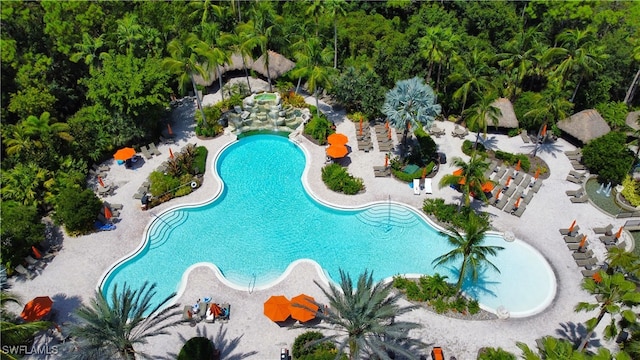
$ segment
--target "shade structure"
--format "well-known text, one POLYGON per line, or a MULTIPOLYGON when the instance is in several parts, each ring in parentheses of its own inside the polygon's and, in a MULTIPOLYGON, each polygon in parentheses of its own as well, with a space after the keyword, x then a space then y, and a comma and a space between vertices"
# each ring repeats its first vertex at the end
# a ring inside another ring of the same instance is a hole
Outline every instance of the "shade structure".
POLYGON ((118 160, 125 161, 132 158, 136 153, 135 149, 128 147, 124 147, 126 148, 119 149, 113 156, 115 160, 118 160))
POLYGON ((517 165, 516 163, 515 171, 520 171, 521 167, 521 160, 518 160, 517 165))
POLYGON ((540 168, 538 168, 535 173, 534 178, 537 180, 540 174, 540 168))
POLYGON ((327 156, 331 157, 332 158, 341 158, 347 155, 348 151, 348 149, 343 145, 332 145, 327 148, 326 152, 327 156))
POLYGON ((305 322, 314 319, 319 308, 315 303, 315 299, 312 297, 305 294, 301 294, 291 299, 291 303, 289 307, 291 315, 291 317, 301 322, 305 322))
POLYGON ((50 297, 46 296, 41 296, 33 299, 26 304, 20 316, 26 321, 28 322, 40 320, 51 312, 53 301, 50 297))
POLYGON ((587 238, 587 235, 583 235, 583 237, 579 244, 579 248, 583 248, 585 246, 587 238))
POLYGON ((173 152, 171 148, 169 148, 169 156, 172 160, 174 157, 174 156, 173 152))
POLYGON ((570 234, 573 230, 576 224, 576 220, 573 220, 573 221, 570 226, 569 228, 569 232, 570 234))
POLYGON ((270 319, 275 322, 279 322, 287 320, 291 314, 289 307, 291 303, 285 296, 281 295, 274 295, 269 298, 264 304, 264 315, 270 319))
POLYGON ((458 169, 454 171, 453 174, 453 175, 457 176, 461 176, 463 172, 463 170, 462 169, 458 169))
POLYGON ((42 254, 40 252, 35 246, 31 246, 31 249, 33 254, 36 259, 40 259, 42 258, 42 254))
POLYGON ((486 181, 482 186, 482 191, 485 193, 489 192, 493 190, 495 186, 493 182, 489 181, 486 181))
POLYGON ((586 143, 596 138, 604 135, 611 131, 611 129, 607 123, 598 112, 597 110, 592 109, 588 109, 575 114, 568 118, 557 122, 557 126, 563 131, 584 143, 586 143))
POLYGON ((330 135, 329 135, 327 139, 328 143, 332 145, 343 145, 347 144, 349 138, 345 135, 340 133, 335 133, 330 135))

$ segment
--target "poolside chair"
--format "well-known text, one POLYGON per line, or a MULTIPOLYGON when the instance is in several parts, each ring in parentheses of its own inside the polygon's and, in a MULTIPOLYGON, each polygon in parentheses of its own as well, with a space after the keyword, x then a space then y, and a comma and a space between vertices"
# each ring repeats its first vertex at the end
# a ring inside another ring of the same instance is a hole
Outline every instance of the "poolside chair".
POLYGON ((530 143, 530 139, 525 130, 520 132, 521 139, 522 139, 524 143, 530 143))
POLYGON ((413 189, 414 195, 420 195, 421 191, 420 186, 420 180, 419 178, 417 179, 413 179, 413 189))
POLYGON ((583 276, 588 278, 591 277, 599 271, 600 270, 592 269, 585 269, 580 272, 584 275, 583 276))
POLYGON ((582 196, 582 194, 584 190, 581 188, 574 190, 569 190, 565 191, 566 195, 569 196, 582 196))
POLYGON ((538 192, 542 185, 542 180, 538 179, 538 181, 537 179, 532 187, 532 190, 536 193, 538 192))
POLYGON ((529 190, 523 199, 523 201, 527 204, 529 204, 533 197, 534 193, 533 191, 529 190))
POLYGON ((508 168, 506 172, 505 177, 511 177, 509 176, 513 177, 514 171, 514 169, 512 168, 508 168))
POLYGON ((504 208, 503 210, 506 212, 511 213, 514 211, 515 201, 516 203, 516 198, 514 197, 513 199, 512 197, 504 208))
POLYGON ((497 175, 496 181, 502 178, 506 172, 506 168, 504 167, 502 167, 498 170, 497 175))
POLYGON ((147 160, 153 159, 152 158, 152 156, 149 150, 146 146, 141 146, 140 151, 147 160))
POLYGON ((575 149, 577 150, 565 151, 564 150, 565 155, 572 155, 581 154, 581 149, 575 149))
POLYGON ((626 229, 630 231, 635 231, 640 230, 640 220, 629 220, 625 222, 624 227, 626 229))
POLYGON ((612 234, 613 225, 611 224, 610 224, 605 227, 597 227, 593 228, 594 233, 597 234, 603 234, 609 236, 613 235, 612 234))
POLYGON ((519 171, 515 178, 513 180, 514 185, 518 186, 518 184, 519 186, 524 178, 524 172, 520 171, 519 171))
POLYGON ((579 162, 575 160, 571 160, 571 164, 575 170, 586 170, 586 167, 582 164, 579 162))
POLYGON ((507 197, 511 197, 515 192, 517 188, 516 184, 511 186, 509 186, 509 188, 504 192, 504 196, 507 197))
POLYGON ((513 212, 513 216, 514 215, 518 217, 522 217, 521 216, 526 209, 526 204, 520 204, 520 206, 513 212))
POLYGON ((25 260, 28 265, 28 268, 35 270, 36 269, 43 269, 47 266, 46 262, 34 259, 32 256, 28 256, 24 258, 26 259, 25 260))
POLYGON ((505 206, 507 203, 509 198, 507 196, 503 195, 495 205, 498 209, 502 210, 505 206))
POLYGON ((604 243, 605 244, 609 244, 617 242, 618 239, 613 235, 604 235, 599 237, 600 241, 604 243))
MULTIPOLYGON (((569 250, 576 251, 580 250, 580 244, 578 243, 567 243, 567 246, 569 250)), ((585 243, 583 249, 587 249, 588 247, 588 243, 585 243)))
POLYGON ((586 173, 583 173, 572 170, 570 170, 569 175, 573 176, 579 179, 584 179, 586 177, 586 173))
POLYGON ((571 175, 568 175, 566 178, 566 180, 577 184, 582 184, 582 180, 575 177, 571 175))
POLYGON ((565 235, 574 236, 577 234, 580 229, 579 225, 575 225, 571 231, 570 232, 568 228, 560 229, 559 230, 561 235, 565 235))
POLYGON ((605 245, 605 247, 608 251, 609 250, 616 247, 620 249, 626 249, 626 243, 624 240, 622 241, 616 245, 614 244, 609 244, 605 245))
POLYGON ((374 176, 377 177, 386 177, 391 175, 391 171, 389 167, 379 166, 375 166, 373 167, 374 171, 374 176))
POLYGON ((222 320, 227 320, 227 322, 230 318, 230 304, 226 303, 224 303, 220 305, 222 311, 219 317, 222 320))
POLYGON ((574 197, 570 198, 570 201, 573 203, 584 203, 588 202, 588 195, 584 194, 580 197, 574 197))
POLYGON ((582 239, 584 235, 582 234, 580 234, 576 236, 565 235, 564 237, 564 241, 567 243, 579 243, 582 239))
POLYGON ((428 178, 427 177, 424 181, 424 188, 425 194, 431 194, 433 193, 432 186, 432 179, 428 178))
POLYGON ((592 250, 589 249, 587 252, 574 252, 572 255, 572 257, 576 260, 585 259, 593 257, 594 254, 592 250))
POLYGON ((33 279, 37 274, 35 272, 28 270, 23 266, 20 264, 13 269, 17 272, 17 273, 29 280, 33 279))
POLYGON ((580 161, 582 159, 582 155, 580 154, 573 154, 571 155, 567 155, 567 157, 571 160, 580 161))
POLYGON ((597 264, 597 259, 590 257, 591 258, 583 259, 574 259, 577 265, 581 267, 591 268, 593 266, 597 264))

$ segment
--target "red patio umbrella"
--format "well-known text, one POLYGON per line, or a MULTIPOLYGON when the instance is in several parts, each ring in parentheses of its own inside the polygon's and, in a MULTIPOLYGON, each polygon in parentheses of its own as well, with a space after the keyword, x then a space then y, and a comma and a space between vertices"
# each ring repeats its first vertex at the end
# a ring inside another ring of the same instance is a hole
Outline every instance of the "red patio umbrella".
POLYGON ((26 321, 29 322, 36 321, 41 319, 50 313, 53 303, 52 299, 47 296, 41 296, 33 299, 26 304, 20 316, 26 321))
POLYGON ((508 187, 510 183, 511 179, 511 175, 510 177, 509 175, 506 181, 505 186, 506 186, 508 187))
POLYGON ((615 236, 616 239, 619 239, 622 233, 623 227, 622 225, 617 232, 615 236))
POLYGON ((291 317, 301 322, 305 322, 314 319, 319 308, 315 303, 314 298, 305 294, 301 294, 297 296, 292 298, 289 306, 291 317))
POLYGON ((287 320, 291 314, 289 307, 290 302, 285 296, 281 295, 272 296, 264 303, 264 307, 263 311, 264 315, 270 319, 275 322, 279 322, 287 320))
POLYGON ((335 158, 341 158, 347 155, 348 151, 348 149, 343 145, 332 145, 326 149, 326 153, 328 157, 335 158))
POLYGON ((99 176, 97 177, 99 184, 103 187, 105 187, 105 185, 102 178, 99 176))
POLYGON ((579 248, 583 248, 585 246, 587 238, 587 235, 584 235, 582 239, 579 244, 579 248))

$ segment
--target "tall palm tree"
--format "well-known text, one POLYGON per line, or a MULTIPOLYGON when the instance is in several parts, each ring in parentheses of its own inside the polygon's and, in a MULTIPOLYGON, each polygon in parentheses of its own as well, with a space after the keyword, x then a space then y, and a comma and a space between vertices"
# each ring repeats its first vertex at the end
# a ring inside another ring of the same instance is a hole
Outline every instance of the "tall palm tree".
POLYGON ((82 38, 82 42, 74 45, 75 53, 71 54, 70 59, 73 62, 77 62, 83 60, 85 64, 89 66, 90 71, 100 66, 99 60, 100 60, 109 55, 105 52, 100 52, 100 50, 104 45, 104 34, 103 34, 93 39, 88 33, 83 33, 82 38))
POLYGON ((443 176, 439 183, 439 187, 442 188, 448 186, 460 186, 463 195, 464 205, 469 207, 470 203, 470 197, 472 193, 477 197, 486 202, 486 196, 482 190, 482 185, 489 180, 483 175, 490 165, 481 157, 477 156, 474 152, 468 162, 459 157, 452 158, 452 165, 462 170, 460 175, 448 174, 443 176))
MULTIPOLYGON (((552 125, 567 117, 573 108, 573 104, 566 99, 565 93, 562 89, 561 84, 559 80, 551 80, 543 92, 534 95, 533 105, 532 109, 525 113, 523 117, 528 117, 534 120, 533 123, 541 128, 544 124, 552 125)), ((536 141, 533 154, 534 158, 537 154, 538 146, 538 142, 536 141)))
POLYGON ((318 340, 318 343, 329 340, 338 342, 338 356, 348 347, 349 359, 356 359, 361 358, 361 354, 366 351, 380 359, 390 359, 387 351, 391 351, 411 359, 417 358, 416 354, 409 352, 406 345, 423 345, 419 341, 409 338, 408 334, 410 330, 420 328, 419 324, 406 321, 396 321, 396 317, 414 310, 416 306, 399 307, 398 302, 403 295, 392 292, 393 286, 392 282, 386 283, 374 283, 372 274, 367 271, 360 275, 355 287, 349 275, 340 269, 340 283, 338 287, 331 283, 328 290, 324 288, 318 282, 314 281, 328 299, 329 308, 324 312, 320 312, 319 317, 329 325, 317 327, 329 329, 338 333, 318 340))
POLYGON ((245 24, 241 24, 236 26, 233 32, 223 34, 220 38, 220 44, 230 49, 235 53, 238 54, 242 57, 243 67, 249 92, 252 93, 249 77, 249 73, 247 69, 247 59, 252 57, 253 50, 260 45, 258 39, 253 34, 253 28, 245 24))
POLYGON ((389 90, 385 97, 385 101, 382 107, 382 111, 387 117, 390 123, 395 127, 403 130, 402 147, 402 156, 406 151, 406 141, 410 126, 416 128, 428 127, 441 112, 441 106, 436 103, 436 98, 433 89, 428 85, 419 77, 415 77, 411 79, 398 81, 393 89, 389 90))
POLYGON ((137 22, 137 16, 132 14, 127 14, 121 19, 117 21, 117 28, 116 32, 117 38, 117 43, 120 48, 125 48, 127 54, 132 53, 136 44, 137 43, 143 40, 142 29, 141 25, 137 22))
POLYGON ((438 63, 440 67, 447 56, 447 52, 451 47, 452 42, 456 40, 452 28, 443 28, 436 26, 434 27, 429 27, 426 31, 426 35, 419 39, 418 45, 420 50, 420 55, 424 58, 429 61, 427 77, 426 82, 429 83, 431 79, 434 64, 438 63))
POLYGON ((602 68, 602 63, 608 56, 605 52, 606 46, 602 45, 596 45, 595 30, 588 28, 585 30, 579 30, 569 29, 561 33, 557 36, 556 40, 561 46, 549 48, 544 56, 544 60, 554 65, 551 75, 559 78, 563 88, 568 79, 573 75, 578 74, 578 79, 572 95, 569 101, 573 102, 582 80, 602 68))
POLYGON ((449 252, 434 259, 433 263, 437 266, 456 261, 462 259, 460 270, 459 278, 456 285, 458 292, 462 289, 463 282, 469 271, 472 276, 472 280, 477 281, 478 277, 478 271, 482 266, 487 265, 499 272, 499 270, 488 258, 488 256, 495 256, 499 250, 505 249, 499 246, 483 245, 485 233, 491 229, 490 224, 482 219, 473 211, 469 211, 467 220, 464 226, 464 234, 453 226, 449 226, 448 230, 451 234, 448 238, 449 242, 454 248, 449 252))
POLYGON ((632 323, 636 321, 637 316, 632 307, 640 305, 640 292, 636 291, 636 285, 625 278, 624 274, 620 273, 608 274, 603 271, 599 271, 600 278, 598 282, 591 278, 585 278, 582 284, 583 289, 598 297, 598 303, 579 302, 575 308, 575 312, 599 310, 597 316, 588 320, 586 324, 588 331, 582 340, 578 348, 580 351, 584 350, 589 340, 595 329, 606 314, 610 314, 611 319, 609 324, 604 329, 604 338, 608 340, 614 337, 619 333, 615 323, 615 318, 619 316, 632 323))
MULTIPOLYGON (((46 321, 20 322, 15 321, 18 317, 6 309, 8 303, 20 304, 20 298, 11 292, 1 291, 0 294, 0 335, 3 345, 11 346, 12 345, 23 345, 29 342, 38 332, 50 328, 52 324, 46 321)), ((0 358, 10 360, 18 359, 15 354, 10 354, 4 346, 0 348, 0 358)))
MULTIPOLYGON (((625 96, 624 101, 629 106, 634 97, 638 82, 640 79, 640 68, 639 68, 627 91, 625 96)), ((634 46, 632 54, 633 58, 636 62, 640 63, 640 40, 636 40, 635 46, 634 46)))
POLYGON ((507 85, 508 92, 508 96, 512 101, 520 92, 521 84, 525 77, 531 72, 533 67, 538 62, 535 56, 540 48, 538 45, 541 34, 536 26, 531 28, 524 30, 516 37, 504 44, 504 52, 496 55, 500 67, 505 69, 509 73, 514 75, 509 77, 511 84, 507 85))
POLYGON ((313 17, 315 26, 315 36, 319 38, 319 21, 321 17, 325 11, 325 2, 321 0, 315 0, 311 1, 310 0, 304 15, 313 17))
POLYGON ((337 69, 338 52, 337 47, 337 23, 338 17, 346 15, 346 10, 343 8, 347 5, 345 0, 325 0, 325 6, 327 7, 333 21, 334 35, 334 69, 337 69))
POLYGON ((296 44, 296 51, 294 55, 298 63, 296 68, 291 74, 301 78, 306 76, 308 89, 313 92, 316 102, 316 106, 317 116, 319 116, 319 98, 318 94, 320 88, 328 88, 330 84, 330 71, 328 64, 330 65, 332 53, 329 47, 323 47, 320 39, 316 37, 312 37, 296 44))
MULTIPOLYGON (((575 349, 573 344, 568 340, 555 338, 551 336, 547 336, 542 339, 543 348, 539 348, 537 353, 527 345, 521 342, 517 342, 516 344, 523 352, 522 358, 525 360, 573 360, 586 360, 585 355, 575 349)), ((602 359, 611 359, 611 357, 606 357, 602 359)))
POLYGON ((462 105, 461 114, 465 110, 469 93, 483 94, 487 91, 495 90, 494 86, 491 81, 494 71, 490 64, 491 56, 486 52, 474 48, 472 52, 463 57, 456 57, 454 73, 449 76, 449 81, 453 83, 462 83, 452 95, 454 100, 462 100, 462 105))
POLYGON ((491 92, 484 95, 477 95, 481 99, 469 108, 463 114, 467 126, 471 129, 477 131, 476 139, 474 145, 474 149, 476 148, 480 138, 480 134, 481 130, 486 137, 488 121, 490 123, 497 127, 499 118, 501 115, 501 110, 494 105, 495 97, 491 92))
POLYGON ((221 6, 215 4, 213 0, 199 0, 190 2, 189 5, 194 9, 190 16, 193 19, 198 19, 200 25, 206 24, 213 20, 222 18, 224 12, 221 6))
POLYGON ((221 45, 220 38, 221 35, 217 24, 210 22, 201 25, 202 33, 201 38, 208 47, 208 51, 206 52, 207 64, 207 68, 214 67, 218 77, 221 97, 224 102, 223 80, 222 66, 231 61, 231 54, 227 46, 221 45))
POLYGON ((39 117, 33 116, 29 116, 22 124, 24 127, 26 133, 36 141, 47 142, 54 138, 59 138, 68 142, 73 141, 73 137, 69 133, 69 127, 67 123, 59 122, 51 122, 50 112, 43 112, 39 117))
POLYGON ((156 293, 155 284, 151 285, 145 282, 139 289, 132 289, 125 284, 120 292, 116 285, 109 300, 99 290, 91 301, 90 305, 84 305, 75 311, 74 315, 78 318, 79 322, 70 326, 69 334, 76 338, 78 343, 73 345, 78 347, 81 355, 87 358, 112 358, 116 356, 123 359, 135 359, 137 355, 148 357, 136 350, 134 346, 147 343, 147 339, 161 335, 169 335, 167 329, 182 323, 178 304, 168 305, 169 301, 174 297, 175 293, 170 295, 157 304, 153 304, 156 293))
POLYGON ((206 119, 195 81, 194 75, 198 74, 205 80, 210 78, 205 66, 208 46, 203 42, 194 33, 188 33, 179 38, 174 39, 168 43, 167 47, 170 57, 163 60, 163 67, 172 73, 178 76, 178 80, 179 86, 183 89, 185 88, 188 80, 191 82, 196 99, 198 107, 201 111, 202 119, 206 119))
POLYGON ((280 24, 282 23, 282 17, 275 12, 272 2, 266 1, 259 1, 252 3, 250 14, 251 20, 247 23, 252 25, 253 29, 253 33, 259 44, 260 52, 264 59, 264 63, 267 73, 267 78, 269 86, 269 92, 273 91, 272 86, 272 82, 269 65, 270 58, 269 55, 269 49, 272 38, 276 35, 280 28, 280 24))

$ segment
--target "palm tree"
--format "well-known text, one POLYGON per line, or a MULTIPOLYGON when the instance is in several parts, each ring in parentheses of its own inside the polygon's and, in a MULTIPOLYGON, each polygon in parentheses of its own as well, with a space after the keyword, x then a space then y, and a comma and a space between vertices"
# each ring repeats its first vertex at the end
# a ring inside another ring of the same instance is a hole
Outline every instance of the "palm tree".
POLYGON ((416 128, 428 127, 441 112, 441 106, 436 103, 436 98, 432 88, 424 83, 422 79, 417 76, 411 79, 398 81, 393 89, 387 92, 384 103, 382 107, 382 111, 387 117, 390 123, 395 127, 399 129, 404 129, 402 141, 402 154, 404 154, 406 149, 406 141, 410 126, 416 128))
MULTIPOLYGON (((543 348, 538 348, 538 353, 531 349, 525 343, 517 342, 516 345, 523 351, 523 359, 528 360, 540 360, 544 359, 553 360, 565 360, 569 359, 574 360, 585 360, 585 355, 582 353, 574 349, 574 345, 569 341, 565 339, 558 339, 551 336, 547 336, 542 339, 543 344, 543 348)), ((606 357, 605 359, 610 359, 610 357, 606 357)))
POLYGON ((419 39, 418 43, 421 56, 429 61, 427 77, 426 82, 429 83, 431 79, 432 72, 434 64, 438 63, 440 67, 447 55, 446 51, 450 49, 453 41, 455 40, 453 30, 450 28, 443 28, 436 26, 427 28, 425 36, 419 39))
MULTIPOLYGON (((633 80, 628 89, 625 96, 624 101, 629 106, 634 97, 637 84, 640 79, 640 67, 635 75, 633 80)), ((640 62, 640 41, 636 40, 636 43, 633 49, 632 55, 634 60, 637 62, 640 62)))
POLYGON ((194 1, 189 4, 194 10, 190 15, 190 17, 195 19, 199 18, 199 22, 201 26, 208 23, 213 20, 215 20, 211 17, 211 13, 218 19, 222 18, 223 14, 223 10, 221 6, 215 5, 213 0, 201 0, 197 1, 194 1))
POLYGON ((77 62, 82 59, 85 64, 89 66, 90 71, 100 66, 98 61, 109 55, 105 52, 98 52, 104 45, 104 34, 93 39, 88 33, 83 33, 82 38, 82 42, 74 45, 74 49, 78 52, 71 54, 70 59, 73 62, 77 62))
POLYGON ((207 68, 215 66, 216 72, 218 76, 219 83, 222 101, 224 101, 223 81, 222 77, 223 77, 221 66, 231 61, 231 55, 229 51, 225 46, 221 46, 219 39, 220 39, 220 33, 217 24, 213 23, 206 23, 202 25, 202 39, 208 46, 208 51, 206 52, 207 64, 207 68))
POLYGON ((330 80, 328 64, 330 63, 332 54, 329 47, 322 47, 320 39, 316 37, 313 37, 296 44, 297 50, 294 55, 298 62, 297 67, 291 74, 301 78, 306 76, 308 89, 313 92, 316 102, 316 106, 317 116, 319 116, 319 95, 318 97, 319 88, 327 88, 330 84, 330 80))
POLYGON ((455 72, 449 76, 449 81, 453 83, 462 83, 458 89, 454 92, 452 96, 454 100, 462 100, 462 105, 461 114, 465 109, 469 93, 474 92, 478 94, 482 94, 495 89, 490 79, 493 75, 494 71, 490 64, 490 55, 486 52, 474 48, 472 52, 467 57, 456 57, 455 72))
MULTIPOLYGON (((50 328, 52 324, 46 321, 20 322, 15 321, 19 317, 5 309, 8 303, 20 304, 20 298, 16 295, 10 292, 0 291, 0 338, 2 338, 3 345, 25 345, 29 340, 33 339, 36 334, 41 331, 50 328)), ((3 359, 13 360, 19 358, 8 352, 4 346, 0 348, 0 357, 3 359)))
POLYGON ((167 329, 182 323, 178 304, 168 305, 169 301, 174 297, 175 293, 170 295, 154 306, 153 299, 156 294, 155 284, 149 285, 146 281, 139 289, 133 290, 125 284, 120 293, 116 285, 109 300, 99 290, 89 305, 84 305, 75 311, 75 315, 78 319, 79 323, 72 325, 69 331, 70 335, 77 338, 78 343, 73 345, 78 346, 81 355, 87 358, 104 358, 116 355, 123 359, 135 359, 137 354, 146 357, 133 347, 142 344, 146 344, 149 338, 161 335, 169 335, 167 329))
POLYGON ((507 86, 509 94, 507 95, 512 101, 520 92, 521 83, 524 79, 531 71, 533 66, 537 63, 536 56, 538 50, 540 49, 539 44, 539 38, 542 36, 537 27, 533 27, 524 30, 515 38, 504 44, 504 52, 497 55, 498 65, 503 68, 509 73, 514 74, 510 78, 512 83, 507 86))
POLYGON ((607 313, 611 315, 611 320, 604 330, 604 338, 608 340, 615 337, 619 332, 615 324, 615 318, 619 315, 626 320, 632 323, 636 321, 637 316, 633 309, 634 306, 640 305, 640 292, 636 292, 636 285, 625 278, 624 274, 620 273, 608 274, 603 271, 599 271, 599 282, 591 278, 585 278, 582 284, 583 289, 598 297, 598 302, 594 303, 582 302, 578 303, 575 308, 576 312, 599 309, 598 315, 590 319, 586 322, 587 329, 589 330, 582 340, 578 348, 580 351, 584 350, 594 330, 607 313))
POLYGON ((319 19, 325 11, 325 6, 324 1, 318 0, 310 1, 305 13, 306 16, 312 16, 314 20, 315 28, 315 36, 318 37, 319 35, 319 19))
POLYGON ((255 48, 260 45, 258 39, 252 34, 253 28, 244 24, 236 26, 233 33, 222 34, 220 38, 220 44, 231 49, 234 53, 241 54, 243 65, 243 70, 244 70, 248 88, 250 93, 252 92, 249 77, 249 73, 246 66, 247 58, 252 58, 252 54, 255 48))
POLYGON ((197 74, 206 80, 210 76, 203 65, 206 61, 207 49, 207 45, 203 42, 194 33, 188 33, 179 38, 174 39, 166 46, 171 57, 163 59, 163 67, 172 73, 178 76, 178 81, 179 85, 182 89, 186 88, 187 80, 191 82, 196 99, 198 107, 201 111, 202 119, 206 119, 202 106, 197 87, 195 82, 194 75, 197 74))
POLYGON ((607 255, 606 257, 609 264, 607 271, 610 275, 615 271, 632 274, 637 277, 640 273, 640 257, 636 254, 617 247, 613 247, 607 251, 607 255))
POLYGON ((126 48, 127 54, 132 53, 134 49, 135 44, 143 40, 142 29, 141 25, 137 21, 137 15, 127 14, 121 19, 117 21, 117 28, 116 33, 118 40, 117 42, 119 47, 126 48))
POLYGON ((495 97, 492 93, 488 93, 483 96, 478 94, 479 99, 473 106, 466 110, 464 114, 465 121, 468 127, 477 131, 476 141, 475 139, 474 149, 476 148, 480 138, 481 130, 486 138, 487 128, 489 120, 495 126, 497 127, 499 118, 501 115, 501 110, 494 105, 495 97))
POLYGON ((367 271, 360 275, 355 287, 348 274, 340 269, 340 287, 330 284, 328 290, 316 281, 314 281, 328 299, 329 306, 326 311, 319 313, 319 317, 329 325, 317 327, 338 332, 338 334, 328 336, 316 342, 320 343, 328 340, 338 342, 338 356, 348 346, 350 359, 359 359, 362 352, 366 351, 381 359, 390 359, 387 351, 391 351, 411 359, 417 358, 417 355, 409 352, 406 345, 423 345, 419 341, 409 338, 408 334, 410 330, 420 328, 419 324, 406 321, 396 321, 396 317, 414 310, 416 306, 400 307, 397 303, 402 297, 401 293, 392 293, 393 283, 374 283, 372 274, 367 271))
POLYGON ((253 4, 250 14, 251 20, 247 23, 253 27, 253 34, 259 43, 259 47, 261 54, 264 58, 264 63, 267 73, 267 78, 269 86, 269 91, 273 92, 269 63, 269 47, 273 36, 275 36, 282 22, 282 17, 276 14, 272 2, 266 1, 258 1, 253 4))
POLYGON ((338 68, 337 67, 338 52, 337 47, 337 20, 340 15, 346 15, 346 11, 343 7, 347 5, 345 0, 325 0, 325 6, 327 6, 329 10, 329 14, 330 14, 333 20, 334 36, 334 69, 338 68))
POLYGON ((470 204, 470 197, 472 193, 484 201, 486 201, 486 196, 482 189, 482 185, 489 180, 484 175, 489 165, 482 157, 476 156, 475 151, 468 162, 459 157, 452 158, 452 165, 462 170, 460 175, 448 174, 443 176, 439 183, 439 187, 442 188, 448 186, 460 186, 463 195, 464 205, 468 207, 470 204))
POLYGON ((45 145, 54 138, 59 138, 68 142, 73 141, 73 137, 69 133, 69 127, 67 123, 57 122, 50 123, 51 118, 49 112, 43 112, 39 117, 33 116, 29 116, 22 124, 24 127, 26 133, 35 141, 40 141, 44 143, 39 146, 41 147, 45 145))
POLYGON ((473 281, 477 281, 479 268, 486 264, 499 272, 499 270, 487 257, 496 255, 499 250, 503 250, 503 247, 497 246, 483 245, 485 233, 491 229, 490 224, 482 219, 473 211, 469 211, 467 220, 464 226, 464 234, 452 225, 447 228, 451 234, 448 238, 450 244, 454 249, 434 259, 433 263, 438 266, 451 262, 457 261, 462 257, 462 263, 460 269, 459 278, 455 288, 459 291, 462 289, 463 282, 469 271, 472 275, 473 281))

